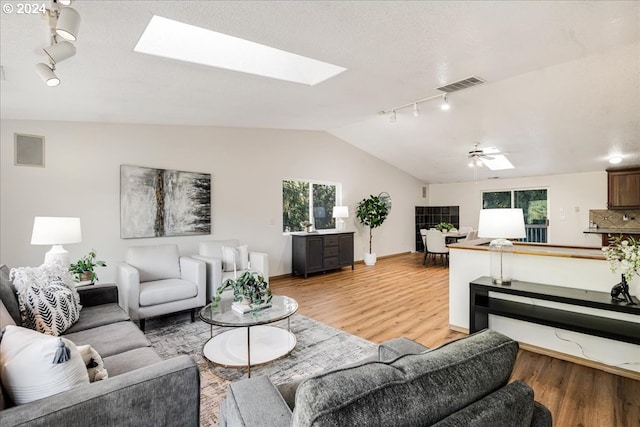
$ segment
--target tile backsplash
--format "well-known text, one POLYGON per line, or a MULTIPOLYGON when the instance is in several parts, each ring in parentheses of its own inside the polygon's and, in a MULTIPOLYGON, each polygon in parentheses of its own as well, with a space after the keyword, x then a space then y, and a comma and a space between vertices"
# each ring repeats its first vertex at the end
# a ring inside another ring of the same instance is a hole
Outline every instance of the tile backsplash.
POLYGON ((598 228, 635 229, 640 229, 640 210, 635 209, 633 210, 589 210, 589 221, 595 223, 598 228))

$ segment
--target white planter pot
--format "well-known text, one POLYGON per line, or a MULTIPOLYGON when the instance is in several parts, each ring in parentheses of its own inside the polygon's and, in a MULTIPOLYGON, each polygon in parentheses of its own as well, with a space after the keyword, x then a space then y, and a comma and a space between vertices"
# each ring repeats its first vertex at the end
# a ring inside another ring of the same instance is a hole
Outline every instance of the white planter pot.
POLYGON ((377 256, 376 258, 376 253, 365 253, 364 256, 364 261, 365 265, 372 266, 376 264, 377 256))

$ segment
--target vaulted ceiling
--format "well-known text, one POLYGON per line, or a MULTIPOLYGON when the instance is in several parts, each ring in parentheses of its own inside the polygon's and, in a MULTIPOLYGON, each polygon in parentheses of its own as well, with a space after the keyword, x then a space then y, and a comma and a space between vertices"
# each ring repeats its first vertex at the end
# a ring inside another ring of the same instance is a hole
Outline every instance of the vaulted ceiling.
POLYGON ((1 60, 5 78, 1 81, 0 118, 20 119, 323 130, 429 183, 473 181, 466 156, 476 142, 482 147, 495 146, 506 153, 516 168, 503 171, 479 170, 479 179, 557 174, 605 170, 609 154, 622 154, 621 166, 640 164, 640 1, 528 1, 524 2, 450 1, 79 1, 72 4, 82 17, 76 56, 58 64, 56 72, 62 81, 59 87, 47 88, 35 73, 34 65, 45 60, 41 49, 49 43, 48 22, 37 14, 1 13, 1 60), (154 14, 346 67, 347 71, 314 87, 135 53, 133 48, 154 14), (377 112, 440 94, 437 87, 474 75, 486 83, 450 95, 451 111, 439 111, 437 99, 420 104, 420 115, 414 118, 411 107, 398 110, 395 124, 377 112))

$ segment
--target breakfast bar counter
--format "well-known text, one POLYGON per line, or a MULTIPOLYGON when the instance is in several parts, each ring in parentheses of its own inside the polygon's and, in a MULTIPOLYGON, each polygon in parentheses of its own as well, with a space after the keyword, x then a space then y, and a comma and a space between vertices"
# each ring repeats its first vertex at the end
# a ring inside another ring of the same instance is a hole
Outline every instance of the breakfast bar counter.
MULTIPOLYGON (((488 314, 488 327, 519 341, 524 349, 539 352, 618 374, 640 379, 640 345, 547 325, 491 314, 488 314)), ((613 286, 621 281, 621 274, 612 272, 601 248, 521 243, 515 243, 512 259, 513 279, 517 281, 529 282, 563 288, 608 294, 613 286)), ((490 260, 489 239, 478 239, 450 245, 449 290, 449 321, 451 329, 466 332, 470 330, 470 284, 480 277, 490 275, 490 260)), ((549 309, 572 312, 630 323, 640 323, 640 315, 627 312, 614 312, 591 307, 583 307, 542 298, 489 291, 489 297, 539 308, 543 311, 549 309)), ((629 283, 631 294, 637 297, 640 292, 640 278, 636 277, 629 283)))

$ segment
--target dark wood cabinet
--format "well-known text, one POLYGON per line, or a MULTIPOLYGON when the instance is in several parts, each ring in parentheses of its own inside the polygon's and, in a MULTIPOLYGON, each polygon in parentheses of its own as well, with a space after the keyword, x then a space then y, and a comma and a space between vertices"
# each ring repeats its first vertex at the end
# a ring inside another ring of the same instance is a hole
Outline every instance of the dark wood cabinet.
POLYGON ((615 169, 607 170, 608 176, 608 209, 640 209, 640 167, 635 168, 621 169, 615 169))
POLYGON ((320 233, 322 234, 308 233, 292 234, 292 275, 300 274, 307 278, 309 273, 322 272, 350 265, 353 270, 354 266, 354 232, 336 232, 334 233, 320 233))

